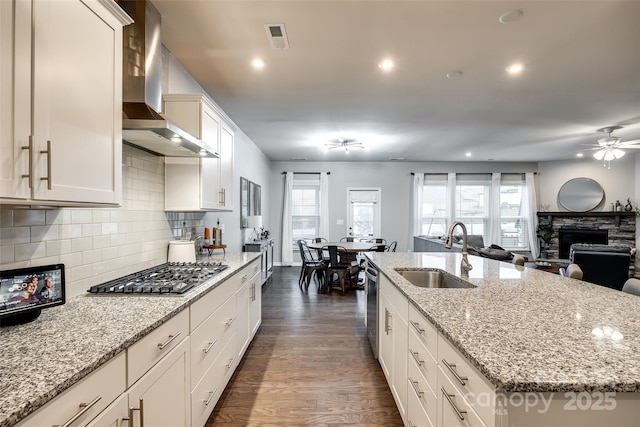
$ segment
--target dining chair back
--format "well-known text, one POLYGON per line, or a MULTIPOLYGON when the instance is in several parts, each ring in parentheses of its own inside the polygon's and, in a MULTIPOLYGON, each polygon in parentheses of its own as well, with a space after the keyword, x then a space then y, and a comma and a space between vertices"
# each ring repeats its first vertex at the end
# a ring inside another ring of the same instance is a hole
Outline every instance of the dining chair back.
POLYGON ((324 283, 325 272, 327 268, 327 264, 320 259, 316 258, 304 240, 298 240, 299 249, 302 261, 302 266, 299 279, 299 286, 301 289, 304 285, 305 290, 307 290, 314 275, 318 284, 318 288, 321 289, 324 283))
POLYGON ((622 290, 623 292, 628 293, 629 293, 640 296, 640 279, 634 278, 629 278, 624 284, 622 290))
POLYGON ((389 246, 388 246, 384 244, 379 244, 371 247, 368 251, 373 252, 384 252, 388 251, 389 246))
MULTIPOLYGON (((325 278, 325 289, 330 293, 334 285, 334 273, 337 277, 336 283, 339 287, 344 296, 346 286, 345 282, 348 281, 352 285, 352 281, 353 269, 350 263, 344 262, 341 258, 341 254, 348 254, 345 248, 341 246, 330 245, 322 247, 322 250, 328 252, 329 256, 329 261, 325 278)), ((357 275, 358 268, 356 264, 355 269, 355 274, 357 275)))
POLYGON ((367 242, 371 243, 380 244, 387 244, 386 240, 383 238, 375 238, 367 240, 367 242))
POLYGON ((357 240, 356 238, 348 236, 349 237, 342 237, 340 240, 340 242, 356 242, 357 240))
POLYGON ((397 241, 394 241, 389 244, 389 247, 388 251, 391 252, 396 252, 397 241))

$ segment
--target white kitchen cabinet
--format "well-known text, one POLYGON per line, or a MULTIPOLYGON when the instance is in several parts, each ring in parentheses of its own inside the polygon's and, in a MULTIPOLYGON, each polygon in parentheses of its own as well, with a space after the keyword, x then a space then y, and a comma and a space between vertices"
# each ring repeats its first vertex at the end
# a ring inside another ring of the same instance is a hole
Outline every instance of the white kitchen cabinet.
POLYGON ((241 274, 241 280, 244 286, 237 292, 238 316, 237 334, 238 344, 238 353, 241 357, 245 352, 254 335, 259 325, 260 319, 259 304, 261 304, 260 287, 261 287, 260 278, 260 265, 256 260, 253 264, 245 268, 241 274))
POLYGON ((257 331, 261 324, 261 318, 262 310, 261 312, 262 302, 262 284, 261 279, 259 274, 255 275, 252 281, 252 285, 250 297, 249 319, 250 333, 250 341, 254 337, 257 331))
POLYGON ((191 162, 182 162, 180 167, 172 166, 178 163, 174 160, 167 161, 166 175, 165 210, 170 211, 188 210, 193 211, 233 211, 233 203, 234 129, 221 119, 216 107, 202 94, 164 94, 164 115, 182 129, 199 139, 211 149, 219 154, 219 158, 211 158, 195 159, 191 162), (187 195, 180 192, 187 188, 191 188, 187 195))
POLYGON ((142 427, 140 420, 144 418, 144 426, 165 427, 183 427, 191 426, 190 407, 190 341, 187 337, 157 363, 128 390, 128 402, 132 418, 129 425, 133 427, 142 427))
POLYGON ((112 403, 85 427, 128 427, 127 423, 129 418, 128 393, 124 393, 112 403))
POLYGON ((379 295, 380 301, 378 322, 379 326, 378 334, 379 338, 379 360, 382 367, 403 420, 407 421, 407 360, 408 338, 408 299, 398 291, 385 276, 379 275, 379 295))
POLYGON ((16 426, 21 427, 38 427, 56 425, 62 425, 75 418, 74 426, 84 425, 102 411, 126 389, 126 362, 125 351, 120 354, 69 389, 49 402, 16 426))
POLYGON ((2 162, 0 185, 0 195, 3 203, 65 206, 84 205, 116 205, 121 202, 122 148, 121 130, 122 86, 122 26, 132 21, 114 2, 107 0, 32 1, 14 0, 1 4, 2 22, 1 111, 2 136, 0 146, 2 162))

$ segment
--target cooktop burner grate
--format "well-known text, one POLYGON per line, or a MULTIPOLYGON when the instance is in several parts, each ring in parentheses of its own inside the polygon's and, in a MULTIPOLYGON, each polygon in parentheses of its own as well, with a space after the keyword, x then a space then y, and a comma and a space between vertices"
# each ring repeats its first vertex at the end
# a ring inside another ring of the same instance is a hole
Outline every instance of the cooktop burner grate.
POLYGON ((175 263, 167 263, 100 284, 91 287, 88 292, 95 294, 116 294, 120 295, 133 294, 182 294, 207 281, 230 266, 217 262, 175 263))

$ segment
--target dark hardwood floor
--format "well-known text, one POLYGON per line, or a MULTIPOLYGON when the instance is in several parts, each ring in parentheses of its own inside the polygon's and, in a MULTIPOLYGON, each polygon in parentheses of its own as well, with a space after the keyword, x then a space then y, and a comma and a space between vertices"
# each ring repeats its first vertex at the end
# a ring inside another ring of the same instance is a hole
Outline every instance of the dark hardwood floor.
POLYGON ((318 294, 314 283, 306 293, 298 288, 299 267, 275 267, 272 281, 263 286, 262 325, 205 426, 335 426, 344 425, 377 426, 402 426, 402 421, 382 371, 369 346, 364 325, 365 295, 363 290, 350 290, 344 296, 334 291, 332 295, 318 294))

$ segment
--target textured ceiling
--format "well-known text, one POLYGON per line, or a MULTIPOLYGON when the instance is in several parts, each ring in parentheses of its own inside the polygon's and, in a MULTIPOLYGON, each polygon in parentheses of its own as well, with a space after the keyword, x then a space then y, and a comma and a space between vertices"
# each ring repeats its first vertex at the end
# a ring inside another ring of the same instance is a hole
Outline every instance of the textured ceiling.
POLYGON ((153 0, 162 15, 162 43, 270 159, 381 161, 401 157, 411 161, 538 161, 570 159, 603 136, 596 129, 611 125, 626 126, 615 134, 625 139, 640 139, 640 1, 277 1, 153 0), (290 44, 289 50, 272 50, 263 25, 284 23, 290 44), (367 150, 322 150, 325 141, 342 137, 364 142, 367 150), (503 13, 518 9, 524 11, 520 21, 504 24, 497 20, 503 13), (527 65, 523 75, 509 76, 504 67, 517 60, 527 65), (387 74, 376 66, 385 57, 393 58, 397 66, 387 74), (261 72, 250 68, 250 60, 257 56, 267 61, 261 72), (461 71, 463 76, 451 80, 445 76, 452 71, 461 71))

